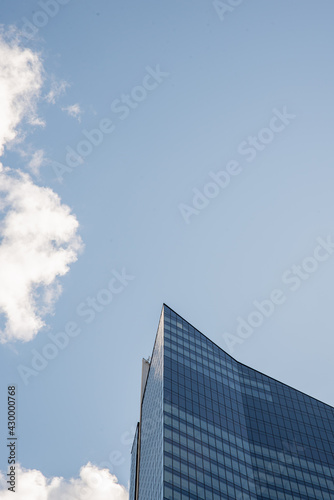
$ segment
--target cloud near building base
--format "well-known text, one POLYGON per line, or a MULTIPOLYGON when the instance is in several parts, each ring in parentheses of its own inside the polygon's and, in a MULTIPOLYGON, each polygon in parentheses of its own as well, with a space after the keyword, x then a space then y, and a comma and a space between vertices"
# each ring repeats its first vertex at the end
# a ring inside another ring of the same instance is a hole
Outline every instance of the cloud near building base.
POLYGON ((81 468, 78 478, 73 478, 66 480, 61 477, 46 478, 41 471, 30 469, 25 469, 20 466, 16 467, 16 484, 15 493, 9 491, 7 482, 6 473, 0 473, 0 500, 12 500, 15 496, 15 500, 128 500, 128 493, 125 487, 119 484, 117 478, 106 469, 101 469, 89 463, 81 468))

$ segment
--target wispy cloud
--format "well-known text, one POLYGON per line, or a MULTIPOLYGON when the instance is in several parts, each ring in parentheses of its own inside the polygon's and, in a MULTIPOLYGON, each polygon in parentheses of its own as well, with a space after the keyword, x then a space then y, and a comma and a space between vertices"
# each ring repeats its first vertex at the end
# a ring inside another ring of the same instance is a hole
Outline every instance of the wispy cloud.
POLYGON ((43 121, 37 116, 36 109, 36 104, 40 96, 43 79, 43 71, 40 56, 28 49, 20 47, 16 39, 14 37, 11 42, 6 40, 3 34, 0 34, 0 97, 1 109, 0 132, 0 156, 4 150, 4 145, 9 143, 17 137, 18 133, 17 128, 20 122, 24 119, 33 125, 43 125, 43 121))
POLYGON ((28 163, 28 167, 31 172, 36 175, 38 175, 41 167, 46 161, 45 154, 43 150, 42 149, 38 149, 33 153, 31 158, 29 162, 28 163))
POLYGON ((78 103, 64 107, 60 108, 70 116, 77 119, 80 123, 81 121, 81 116, 82 112, 83 112, 78 103))
POLYGON ((37 177, 39 176, 41 167, 48 163, 48 159, 46 158, 45 151, 41 149, 34 150, 32 145, 24 143, 25 144, 17 148, 17 143, 15 149, 25 161, 27 169, 35 176, 37 177))
MULTIPOLYGON (((128 500, 128 494, 126 489, 118 483, 116 476, 112 475, 107 469, 101 469, 89 463, 81 468, 79 477, 66 480, 61 477, 46 478, 41 472, 37 470, 25 469, 20 467, 17 471, 17 489, 14 495, 16 500, 37 500, 35 499, 47 500, 128 500)), ((12 500, 13 496, 13 492, 7 490, 6 479, 5 474, 0 473, 0 487, 3 488, 0 496, 2 500, 12 500)))
MULTIPOLYGON (((0 225, 0 315, 4 315, 6 324, 0 335, 0 342, 18 339, 25 341, 32 339, 44 325, 43 317, 51 312, 61 290, 58 278, 68 272, 70 264, 75 261, 82 246, 81 240, 77 233, 79 223, 67 205, 62 204, 59 196, 50 189, 34 184, 29 175, 9 167, 4 167, 0 162, 0 212, 3 216, 0 225)), ((5 148, 22 137, 19 127, 23 120, 34 125, 42 123, 36 111, 43 84, 43 69, 40 55, 20 46, 18 39, 12 33, 11 40, 0 32, 0 108, 2 112, 0 123, 0 156, 5 148)), ((22 156, 29 159, 27 167, 36 174, 44 159, 44 152, 39 149, 31 154, 31 146, 24 146, 21 138, 20 147, 22 156)), ((60 92, 63 85, 54 87, 51 101, 60 92)))
POLYGON ((63 81, 58 81, 54 79, 51 82, 51 86, 49 91, 46 95, 45 98, 47 102, 51 104, 55 104, 56 100, 63 94, 64 94, 69 85, 66 81, 62 80, 63 81))

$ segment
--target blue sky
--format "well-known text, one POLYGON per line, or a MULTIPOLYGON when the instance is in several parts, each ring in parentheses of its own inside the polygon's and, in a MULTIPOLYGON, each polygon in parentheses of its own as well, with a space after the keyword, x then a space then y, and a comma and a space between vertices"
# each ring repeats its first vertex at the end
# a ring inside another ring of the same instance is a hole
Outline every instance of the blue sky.
MULTIPOLYGON (((82 239, 82 248, 59 281, 63 288, 50 313, 43 317, 45 324, 28 342, 13 339, 0 345, 1 405, 5 410, 7 384, 18 384, 19 461, 25 469, 39 469, 46 477, 74 478, 88 461, 101 468, 107 465, 125 487, 129 479, 130 444, 139 412, 141 358, 150 355, 163 301, 238 360, 332 405, 333 297, 334 254, 330 245, 334 238, 333 213, 332 117, 334 113, 332 51, 334 6, 330 0, 320 2, 242 2, 220 17, 211 1, 160 2, 127 0, 119 2, 71 0, 55 7, 56 15, 40 15, 42 1, 6 2, 1 21, 6 31, 12 24, 22 31, 21 45, 36 53, 44 68, 44 87, 35 106, 39 117, 46 123, 44 127, 22 123, 16 127, 26 135, 22 143, 6 143, 1 162, 6 166, 29 173, 34 185, 50 188, 72 212, 79 225, 71 236, 82 239), (43 369, 23 380, 17 366, 32 367, 32 358, 66 327, 75 334, 43 369), (255 310, 254 301, 264 302, 278 288, 284 303, 269 309, 268 317, 253 316, 262 324, 242 339, 236 327, 255 310), (22 151, 44 151, 38 175, 32 172, 22 151), (227 186, 209 187, 212 172, 226 177, 229 161, 235 164, 227 186), (71 150, 82 156, 77 167, 69 167, 65 155, 71 150), (127 110, 117 111, 123 98, 127 110), (111 282, 117 292, 105 292, 111 282), (202 197, 211 190, 216 197, 202 197)), ((0 412, 0 434, 5 437, 6 413, 0 412)), ((0 451, 0 470, 6 471, 6 452, 0 451)), ((0 321, 2 330, 8 318, 3 314, 0 321)), ((21 269, 18 261, 16 280, 21 269)))

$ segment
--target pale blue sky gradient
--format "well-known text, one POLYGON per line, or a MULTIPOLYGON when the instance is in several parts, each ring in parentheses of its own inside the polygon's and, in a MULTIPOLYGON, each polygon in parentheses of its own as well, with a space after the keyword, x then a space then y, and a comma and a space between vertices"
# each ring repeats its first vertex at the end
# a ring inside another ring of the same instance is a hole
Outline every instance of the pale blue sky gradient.
MULTIPOLYGON (((75 476, 88 459, 97 465, 109 461, 109 454, 117 449, 125 459, 112 470, 123 484, 128 484, 130 444, 121 443, 121 434, 130 433, 139 416, 141 358, 151 353, 163 301, 224 349, 223 332, 235 333, 237 316, 246 316, 253 308, 253 301, 266 299, 274 288, 282 288, 281 274, 313 253, 319 237, 334 236, 333 97, 333 26, 334 5, 332 1, 245 1, 221 21, 209 0, 156 2, 152 0, 112 2, 72 0, 26 45, 42 53, 47 73, 71 85, 55 106, 41 104, 40 111, 48 126, 31 132, 26 140, 45 150, 51 164, 42 168, 38 184, 51 186, 77 216, 86 250, 61 281, 64 288, 53 315, 46 319, 50 329, 40 333, 32 342, 15 344, 16 353, 6 344, 0 350, 2 380, 0 396, 4 402, 6 384, 18 383, 19 459, 24 467, 40 469, 45 475, 75 476), (40 351, 48 341, 47 331, 58 333, 68 321, 76 321, 83 331, 26 387, 17 373, 17 364, 30 364, 32 348, 40 351), (229 160, 238 160, 244 171, 203 210, 186 224, 178 209, 180 203, 191 204, 194 188, 202 189, 210 179, 209 172, 223 169, 229 160), (51 165, 53 161, 64 163, 67 145, 74 149, 83 138, 82 130, 96 128, 103 117, 113 119, 116 129, 60 184, 51 165), (237 152, 239 144, 268 125, 274 109, 284 109, 297 116, 250 164, 237 152), (112 271, 124 269, 135 277, 89 325, 75 313, 78 305, 107 286, 112 271), (142 83, 148 67, 158 66, 170 75, 123 121, 111 111, 110 104, 142 83), (63 113, 60 108, 78 102, 84 111, 81 123, 63 113)), ((333 300, 334 254, 294 293, 287 294, 287 301, 232 354, 236 359, 333 405, 333 362, 334 334, 333 300)), ((3 24, 22 26, 22 17, 30 19, 41 6, 33 0, 6 2, 2 17, 3 24)), ((24 168, 22 160, 13 152, 6 154, 4 163, 24 168)), ((0 433, 5 433, 5 413, 1 412, 0 433)), ((6 467, 4 450, 0 451, 0 470, 6 467)))

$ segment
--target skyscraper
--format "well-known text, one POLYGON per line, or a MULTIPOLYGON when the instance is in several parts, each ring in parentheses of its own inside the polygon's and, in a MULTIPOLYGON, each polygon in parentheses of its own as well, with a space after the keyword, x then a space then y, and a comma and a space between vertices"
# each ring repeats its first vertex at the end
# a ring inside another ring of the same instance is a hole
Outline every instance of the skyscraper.
POLYGON ((229 499, 252 500, 264 499, 287 500, 303 499, 334 500, 334 408, 323 403, 236 361, 172 310, 164 304, 151 360, 143 362, 142 387, 140 417, 132 449, 130 488, 130 500, 210 500, 229 499))

